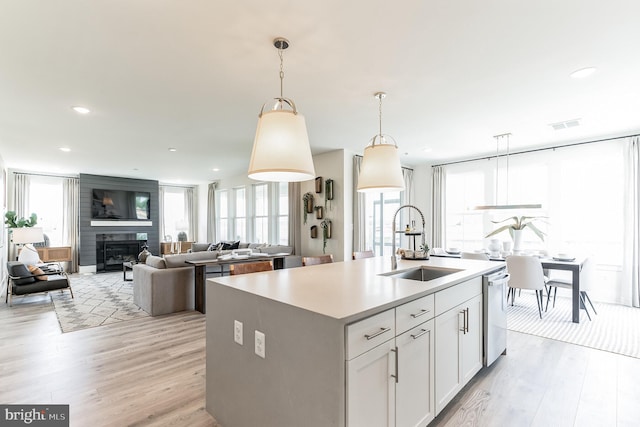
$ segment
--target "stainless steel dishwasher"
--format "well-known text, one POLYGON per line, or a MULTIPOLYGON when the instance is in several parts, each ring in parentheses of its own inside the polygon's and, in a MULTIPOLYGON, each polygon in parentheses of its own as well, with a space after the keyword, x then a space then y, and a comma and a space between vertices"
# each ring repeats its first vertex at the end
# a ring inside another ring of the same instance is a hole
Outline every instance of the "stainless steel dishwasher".
POLYGON ((483 351, 483 362, 484 366, 489 366, 502 354, 506 354, 507 314, 507 289, 509 278, 510 277, 505 266, 483 276, 483 326, 484 330, 483 351))

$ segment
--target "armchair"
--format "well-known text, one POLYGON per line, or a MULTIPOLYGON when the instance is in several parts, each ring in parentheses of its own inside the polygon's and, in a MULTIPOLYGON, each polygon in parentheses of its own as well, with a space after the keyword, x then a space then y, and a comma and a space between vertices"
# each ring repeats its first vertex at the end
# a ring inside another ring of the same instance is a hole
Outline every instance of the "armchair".
POLYGON ((38 270, 30 271, 27 265, 18 261, 9 261, 7 264, 9 278, 5 302, 11 306, 12 296, 32 294, 57 290, 69 289, 73 299, 73 292, 67 275, 59 265, 53 264, 38 265, 38 270))

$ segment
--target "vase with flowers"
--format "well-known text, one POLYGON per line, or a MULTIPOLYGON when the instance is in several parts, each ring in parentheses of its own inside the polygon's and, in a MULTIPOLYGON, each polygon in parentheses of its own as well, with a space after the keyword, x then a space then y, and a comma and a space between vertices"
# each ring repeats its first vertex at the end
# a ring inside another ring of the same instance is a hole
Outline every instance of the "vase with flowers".
POLYGON ((544 240, 545 233, 540 230, 534 223, 534 221, 544 221, 547 217, 537 216, 514 216, 500 221, 491 221, 495 224, 500 224, 509 221, 509 223, 501 226, 484 237, 487 238, 498 234, 504 231, 508 231, 512 238, 514 243, 513 248, 514 253, 521 252, 522 236, 522 231, 527 228, 531 229, 543 242, 544 240))

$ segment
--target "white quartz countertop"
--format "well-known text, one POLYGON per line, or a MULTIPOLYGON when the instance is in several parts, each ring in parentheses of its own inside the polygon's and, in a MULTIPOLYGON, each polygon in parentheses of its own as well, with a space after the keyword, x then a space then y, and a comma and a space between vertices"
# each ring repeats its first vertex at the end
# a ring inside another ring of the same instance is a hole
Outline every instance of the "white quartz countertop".
POLYGON ((279 270, 269 272, 212 278, 207 280, 207 286, 226 286, 347 322, 356 320, 440 290, 497 269, 503 266, 505 262, 454 259, 432 257, 428 260, 398 260, 397 272, 423 265, 457 269, 461 271, 427 282, 389 277, 380 274, 392 272, 390 265, 392 261, 387 257, 376 257, 353 261, 349 261, 279 270))

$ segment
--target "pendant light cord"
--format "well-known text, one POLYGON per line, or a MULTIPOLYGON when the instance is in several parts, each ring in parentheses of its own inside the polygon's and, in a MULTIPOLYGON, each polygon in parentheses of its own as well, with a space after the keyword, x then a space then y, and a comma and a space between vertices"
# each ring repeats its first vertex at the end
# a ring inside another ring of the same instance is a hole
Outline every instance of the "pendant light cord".
POLYGON ((382 133, 381 129, 382 123, 382 102, 383 96, 379 96, 379 131, 380 141, 382 144, 382 133))
POLYGON ((284 78, 283 61, 283 50, 281 46, 278 50, 280 61, 280 70, 279 74, 280 80, 280 99, 284 98, 283 95, 283 82, 284 78))

